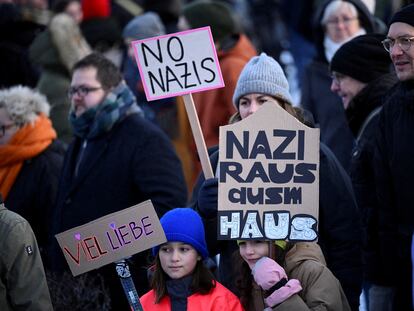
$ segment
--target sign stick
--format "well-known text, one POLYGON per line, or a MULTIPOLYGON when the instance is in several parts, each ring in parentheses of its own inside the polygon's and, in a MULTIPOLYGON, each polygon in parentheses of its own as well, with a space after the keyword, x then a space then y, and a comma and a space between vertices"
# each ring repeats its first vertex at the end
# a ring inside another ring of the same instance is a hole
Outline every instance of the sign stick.
POLYGON ((193 135, 196 145, 200 160, 202 168, 204 173, 205 179, 212 178, 214 177, 209 157, 203 136, 198 117, 195 107, 193 99, 191 93, 183 95, 183 98, 185 105, 189 121, 192 129, 193 135))
POLYGON ((138 294, 131 276, 127 262, 123 259, 115 262, 116 266, 116 270, 119 277, 127 299, 132 311, 143 311, 142 305, 141 305, 138 294))

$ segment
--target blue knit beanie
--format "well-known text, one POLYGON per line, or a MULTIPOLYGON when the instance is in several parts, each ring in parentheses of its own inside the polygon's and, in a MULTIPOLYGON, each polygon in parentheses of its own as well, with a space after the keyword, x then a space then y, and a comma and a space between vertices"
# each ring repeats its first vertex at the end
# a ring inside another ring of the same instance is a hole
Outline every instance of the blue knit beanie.
POLYGON ((260 56, 256 56, 250 59, 243 69, 239 77, 233 97, 233 103, 237 110, 239 106, 239 100, 242 96, 253 93, 258 93, 270 95, 280 99, 292 105, 292 99, 290 95, 288 82, 282 68, 277 61, 265 53, 261 53, 260 56))
MULTIPOLYGON (((190 208, 175 208, 164 215, 160 220, 163 229, 168 242, 183 242, 191 245, 196 249, 203 259, 209 256, 206 244, 204 226, 201 218, 196 211, 190 208)), ((152 252, 154 256, 157 256, 160 246, 153 247, 152 252)))

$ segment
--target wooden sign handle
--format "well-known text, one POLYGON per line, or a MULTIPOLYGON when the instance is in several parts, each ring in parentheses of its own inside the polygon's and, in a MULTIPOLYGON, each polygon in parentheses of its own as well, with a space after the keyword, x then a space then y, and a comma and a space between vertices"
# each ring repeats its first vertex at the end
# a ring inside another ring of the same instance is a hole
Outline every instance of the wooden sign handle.
POLYGON ((214 176, 209 158, 209 157, 203 136, 198 117, 195 107, 193 99, 191 94, 184 94, 183 97, 188 117, 191 127, 193 135, 196 145, 205 179, 211 178, 215 177, 214 176))

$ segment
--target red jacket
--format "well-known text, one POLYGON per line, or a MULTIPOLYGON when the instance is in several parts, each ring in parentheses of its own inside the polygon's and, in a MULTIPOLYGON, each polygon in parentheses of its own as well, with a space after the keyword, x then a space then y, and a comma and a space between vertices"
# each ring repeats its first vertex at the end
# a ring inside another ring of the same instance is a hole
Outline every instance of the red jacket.
MULTIPOLYGON (((244 311, 239 300, 233 293, 218 282, 216 282, 216 287, 211 290, 208 294, 202 295, 198 293, 192 295, 188 297, 187 306, 187 310, 208 311, 244 311)), ((144 311, 171 311, 170 297, 166 296, 161 299, 160 303, 155 304, 155 293, 153 289, 140 298, 144 311)))

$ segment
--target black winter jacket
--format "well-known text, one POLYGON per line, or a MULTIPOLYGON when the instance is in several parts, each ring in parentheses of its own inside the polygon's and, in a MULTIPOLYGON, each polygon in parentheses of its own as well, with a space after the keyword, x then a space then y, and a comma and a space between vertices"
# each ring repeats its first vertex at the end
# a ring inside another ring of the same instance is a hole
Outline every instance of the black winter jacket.
POLYGON ((35 157, 25 161, 9 193, 5 202, 9 209, 17 213, 26 219, 31 226, 36 236, 39 247, 43 253, 47 245, 48 237, 52 222, 52 210, 57 196, 60 173, 62 167, 65 150, 62 142, 55 140, 41 153, 35 157))
POLYGON ((376 176, 376 184, 379 207, 378 229, 382 262, 383 266, 387 268, 385 272, 387 284, 397 288, 395 300, 396 304, 396 310, 411 310, 412 302, 412 284, 411 243, 414 227, 413 186, 414 167, 413 163, 414 153, 413 135, 414 131, 414 80, 398 83, 391 92, 384 105, 379 117, 379 126, 376 137, 376 146, 374 160, 374 169, 376 176))
MULTIPOLYGON (((74 176, 75 167, 81 145, 86 142, 78 138, 69 146, 63 166, 54 218, 54 234, 61 232, 150 199, 159 217, 172 208, 185 206, 187 199, 187 192, 180 161, 174 152, 173 147, 166 135, 148 121, 137 114, 131 114, 114 125, 110 131, 87 142, 87 146, 83 154, 78 176, 74 176)), ((128 310, 127 302, 113 264, 97 270, 103 274, 111 294, 112 306, 113 310, 128 310)), ((149 290, 146 274, 148 252, 143 252, 132 257, 130 269, 140 295, 149 290)), ((52 255, 54 269, 60 270, 67 265, 57 244, 53 238, 52 255)))

